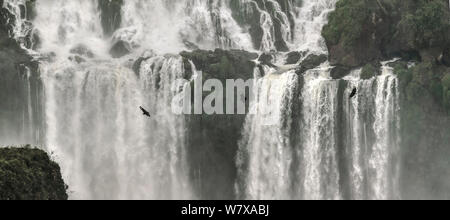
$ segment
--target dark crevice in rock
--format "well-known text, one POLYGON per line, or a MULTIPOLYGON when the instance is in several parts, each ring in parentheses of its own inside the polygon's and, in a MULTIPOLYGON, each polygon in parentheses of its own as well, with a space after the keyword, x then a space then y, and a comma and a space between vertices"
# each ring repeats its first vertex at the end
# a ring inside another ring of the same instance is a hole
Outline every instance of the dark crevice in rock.
POLYGON ((104 33, 107 36, 111 36, 121 25, 122 18, 121 11, 122 7, 124 3, 123 0, 99 0, 98 3, 98 8, 100 9, 101 13, 101 21, 104 33))
MULTIPOLYGON (((235 159, 238 148, 238 143, 241 138, 241 132, 245 119, 246 115, 209 115, 204 114, 200 115, 186 115, 188 123, 187 135, 188 151, 188 160, 190 164, 191 177, 196 193, 203 199, 235 199, 235 194, 234 185, 237 175, 235 159)), ((212 79, 218 79, 226 86, 226 79, 241 79, 245 80, 252 79, 255 66, 254 60, 258 58, 258 54, 237 50, 233 50, 227 51, 218 49, 214 51, 208 51, 198 50, 190 52, 182 52, 181 55, 185 60, 185 72, 193 74, 189 60, 193 62, 196 68, 202 72, 203 80, 212 79)), ((246 106, 249 106, 248 100, 249 91, 246 92, 246 106)), ((235 100, 245 98, 236 96, 235 100)), ((204 92, 203 95, 205 97, 210 93, 204 92)))

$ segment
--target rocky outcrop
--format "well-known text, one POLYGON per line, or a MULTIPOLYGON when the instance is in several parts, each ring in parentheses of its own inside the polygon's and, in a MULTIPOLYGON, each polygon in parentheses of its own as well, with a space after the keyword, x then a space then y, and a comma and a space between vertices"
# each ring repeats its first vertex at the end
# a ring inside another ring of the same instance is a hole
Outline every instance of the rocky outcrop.
POLYGON ((389 59, 393 57, 401 57, 407 59, 417 59, 427 61, 433 61, 443 54, 444 50, 450 47, 450 13, 447 0, 420 0, 414 1, 392 0, 340 0, 336 6, 336 10, 329 15, 329 22, 323 29, 323 34, 330 53, 330 64, 354 67, 365 65, 370 62, 389 59))
POLYGON ((316 55, 312 54, 307 57, 299 64, 299 68, 296 73, 298 74, 302 74, 306 72, 308 70, 313 69, 317 67, 328 60, 326 55, 316 55))
POLYGON ((68 196, 66 192, 67 187, 64 182, 61 175, 60 168, 55 162, 51 161, 48 155, 43 151, 27 147, 25 148, 0 148, 0 200, 67 200, 68 196))
MULTIPOLYGON (((188 143, 188 154, 191 172, 191 177, 195 185, 194 187, 201 199, 235 199, 234 182, 236 178, 235 158, 241 134, 241 130, 245 119, 245 115, 203 115, 187 115, 188 127, 187 131, 188 143)), ((245 80, 253 78, 253 73, 255 64, 252 60, 259 58, 257 54, 236 50, 226 51, 222 50, 208 51, 197 50, 192 52, 182 52, 181 56, 185 58, 185 67, 188 74, 185 78, 190 78, 192 71, 189 59, 193 62, 198 70, 202 71, 203 80, 212 79, 219 79, 225 87, 226 84, 225 79, 241 79, 245 80)), ((205 97, 210 93, 204 92, 203 96, 205 97)), ((235 97, 236 100, 242 97, 235 97)))
POLYGON ((132 49, 130 44, 124 41, 120 40, 115 43, 114 44, 110 50, 110 55, 114 58, 120 58, 127 55, 131 53, 132 49))
POLYGON ((300 52, 294 51, 289 53, 288 52, 286 60, 286 64, 297 64, 304 55, 300 52))
POLYGON ((362 68, 361 73, 361 79, 366 80, 370 79, 380 74, 380 65, 375 65, 371 63, 368 63, 362 68))
MULTIPOLYGON (((432 65, 434 70, 439 69, 444 71, 448 61, 450 46, 450 10, 448 10, 448 0, 422 0, 412 1, 390 0, 339 0, 336 6, 336 10, 330 14, 328 24, 324 27, 322 32, 329 50, 329 64, 337 66, 332 72, 333 78, 340 78, 349 73, 352 68, 363 67, 361 77, 366 80, 380 73, 377 71, 380 61, 399 57, 403 60, 432 65)), ((442 108, 444 106, 442 97, 445 92, 440 79, 433 82, 421 82, 442 108)), ((434 76, 438 78, 443 76, 438 74, 434 76)))

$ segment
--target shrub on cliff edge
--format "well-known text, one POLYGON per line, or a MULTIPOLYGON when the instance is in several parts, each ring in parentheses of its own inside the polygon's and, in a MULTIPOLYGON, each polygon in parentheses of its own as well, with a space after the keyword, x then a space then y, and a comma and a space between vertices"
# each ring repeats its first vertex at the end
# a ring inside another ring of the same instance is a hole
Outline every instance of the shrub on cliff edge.
POLYGON ((37 149, 32 149, 29 147, 24 148, 0 148, 0 200, 67 200, 68 196, 66 192, 66 186, 62 178, 59 165, 50 160, 49 156, 44 151, 37 149))

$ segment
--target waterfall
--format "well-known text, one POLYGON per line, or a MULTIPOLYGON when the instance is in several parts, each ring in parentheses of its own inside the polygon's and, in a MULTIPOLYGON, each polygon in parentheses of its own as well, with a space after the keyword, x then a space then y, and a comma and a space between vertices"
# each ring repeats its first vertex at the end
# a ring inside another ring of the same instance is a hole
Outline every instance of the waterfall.
MULTIPOLYGON (((126 0, 121 7, 121 23, 114 32, 106 35, 101 22, 102 10, 96 1, 76 0, 64 1, 36 0, 35 16, 30 16, 24 0, 5 0, 3 6, 17 18, 10 21, 13 28, 11 35, 39 61, 39 75, 43 94, 33 92, 40 84, 27 66, 22 66, 21 82, 24 88, 21 129, 23 141, 38 140, 60 165, 72 199, 195 199, 201 197, 193 192, 192 181, 195 177, 201 190, 204 173, 201 169, 190 173, 187 140, 188 121, 186 117, 173 114, 171 110, 171 98, 184 91, 173 85, 177 80, 187 78, 186 65, 195 74, 195 65, 176 54, 184 50, 205 49, 240 49, 259 52, 279 52, 276 57, 287 57, 285 52, 295 51, 318 55, 328 53, 320 32, 337 0, 313 0, 300 2, 289 0, 126 0), (109 50, 120 41, 129 47, 129 54, 121 58, 113 58, 109 50), (33 33, 40 37, 36 48, 28 42, 33 33), (141 115, 138 106, 148 109, 153 117, 148 118, 141 115)), ((400 199, 399 187, 400 159, 399 153, 400 137, 398 80, 387 62, 382 64, 380 75, 364 81, 359 77, 361 70, 356 70, 347 78, 335 80, 330 77, 330 65, 326 63, 301 75, 292 70, 284 72, 268 66, 255 67, 256 99, 251 105, 253 114, 247 114, 236 158, 237 174, 235 187, 238 199, 400 199), (353 99, 348 98, 355 87, 359 91, 353 99)))
MULTIPOLYGON (((337 125, 338 89, 338 82, 329 79, 322 76, 317 76, 314 70, 309 72, 305 79, 305 85, 302 92, 303 108, 303 124, 300 131, 302 149, 300 150, 302 165, 300 179, 303 183, 302 197, 306 199, 339 199, 341 196, 339 186, 339 178, 337 153, 336 134, 335 126, 337 125)), ((325 70, 317 70, 321 73, 325 70)))
POLYGON ((104 39, 103 32, 100 20, 100 12, 97 6, 97 1, 74 0, 69 2, 63 1, 41 0, 36 2, 37 17, 34 19, 33 24, 39 35, 41 43, 39 52, 43 54, 51 54, 59 59, 65 59, 69 56, 75 53, 79 55, 86 55, 87 52, 93 53, 94 56, 104 59, 110 57, 108 53, 109 47, 109 42, 104 39))
POLYGON ((242 197, 250 199, 292 199, 290 191, 292 182, 291 167, 293 160, 292 151, 288 134, 289 126, 282 126, 289 124, 287 117, 291 116, 291 112, 295 94, 293 92, 299 86, 298 77, 293 70, 282 75, 270 75, 259 79, 257 83, 256 93, 258 95, 254 104, 255 114, 250 114, 247 119, 244 137, 240 145, 240 155, 238 156, 239 171, 244 179, 245 185, 240 193, 242 197), (246 163, 246 167, 245 165, 239 163, 246 163))
MULTIPOLYGON (((271 100, 270 105, 255 103, 256 108, 270 108, 264 115, 259 112, 248 116, 244 130, 238 159, 239 175, 237 190, 240 196, 247 199, 345 199, 399 199, 399 178, 400 166, 399 155, 400 139, 399 135, 400 127, 398 80, 391 67, 384 62, 381 75, 368 80, 362 80, 357 77, 347 77, 342 80, 332 80, 329 76, 329 70, 326 65, 308 71, 303 80, 304 84, 299 94, 295 93, 299 88, 298 80, 295 73, 287 73, 276 77, 276 83, 270 76, 264 77, 257 92, 259 99, 271 100), (269 126, 263 123, 265 118, 271 118, 275 116, 276 120, 269 126), (352 99, 348 97, 354 88, 358 88, 358 95, 352 99), (298 135, 299 141, 293 141, 289 135, 298 135), (278 92, 273 92, 277 85, 283 85, 278 92), (301 108, 295 107, 294 102, 301 102, 301 108), (295 128, 296 123, 300 128, 295 128), (296 116, 295 111, 300 112, 296 116), (290 82, 284 80, 289 78, 290 82)), ((354 71, 357 76, 361 71, 354 71)))
POLYGON ((111 199, 136 199, 191 198, 188 185, 184 147, 184 118, 171 114, 170 104, 175 93, 172 89, 172 82, 183 75, 183 64, 180 58, 151 57, 141 65, 141 80, 129 69, 113 63, 74 65, 69 61, 52 65, 42 65, 41 70, 45 89, 47 128, 47 138, 46 143, 50 152, 54 152, 73 193, 72 198, 111 199), (152 119, 142 117, 137 108, 141 105, 151 109, 152 119))
POLYGON ((144 0, 134 0, 130 1, 126 1, 123 10, 124 16, 122 24, 122 28, 115 33, 115 38, 127 41, 136 46, 143 46, 143 48, 151 48, 160 53, 174 53, 190 47, 196 47, 204 49, 209 49, 220 48, 227 49, 231 48, 251 50, 252 46, 249 34, 245 32, 232 18, 231 11, 226 1, 216 0, 193 0, 189 1, 181 0, 155 0, 150 3, 144 0))
POLYGON ((69 186, 71 198, 78 199, 186 199, 193 198, 187 178, 186 158, 184 150, 184 118, 171 114, 171 101, 176 92, 172 90, 172 84, 175 80, 183 78, 184 66, 181 57, 158 56, 148 52, 141 64, 137 74, 131 70, 132 63, 125 59, 112 60, 108 52, 111 42, 105 37, 99 20, 100 14, 96 1, 79 1, 63 2, 39 1, 37 5, 38 14, 34 22, 42 40, 40 52, 44 54, 48 53, 51 59, 41 63, 40 70, 45 92, 46 144, 48 151, 53 153, 62 167, 63 175, 69 186), (143 106, 151 112, 152 118, 148 119, 140 114, 139 106, 143 106))

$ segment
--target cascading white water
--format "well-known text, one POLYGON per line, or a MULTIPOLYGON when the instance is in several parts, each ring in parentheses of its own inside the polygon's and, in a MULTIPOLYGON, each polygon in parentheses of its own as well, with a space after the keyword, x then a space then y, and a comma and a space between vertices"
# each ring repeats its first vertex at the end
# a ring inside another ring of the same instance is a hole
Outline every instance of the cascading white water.
MULTIPOLYGON (((174 82, 178 79, 182 79, 185 70, 183 62, 181 57, 166 57, 156 56, 143 62, 140 72, 141 74, 141 87, 144 93, 144 105, 148 106, 153 109, 153 117, 146 127, 145 134, 146 145, 151 146, 150 158, 146 158, 150 163, 148 167, 157 174, 151 179, 158 180, 157 188, 152 189, 151 192, 158 193, 156 198, 166 198, 193 199, 194 195, 192 194, 188 178, 187 154, 185 143, 185 137, 186 129, 184 116, 176 115, 172 112, 171 107, 174 95, 184 92, 182 89, 174 87, 174 82), (165 187, 170 186, 169 192, 165 187)), ((146 167, 142 165, 136 164, 137 169, 132 165, 135 172, 146 167)), ((195 72, 195 66, 190 64, 193 71, 195 72)), ((149 181, 145 177, 143 181, 149 181)), ((146 188, 145 183, 141 187, 146 188)))
POLYGON ((337 144, 337 136, 335 128, 337 124, 338 92, 338 81, 332 80, 323 75, 327 70, 318 69, 309 71, 305 77, 305 84, 302 93, 302 107, 303 123, 301 129, 301 141, 300 160, 303 161, 299 179, 303 184, 303 195, 300 196, 305 199, 341 199, 339 184, 340 177, 338 169, 337 144))
MULTIPOLYGON (((134 108, 142 103, 142 95, 138 88, 136 77, 133 72, 119 66, 108 67, 107 64, 99 66, 74 66, 67 60, 67 63, 45 64, 41 66, 41 72, 44 83, 47 128, 46 139, 46 145, 49 151, 55 153, 63 171, 63 175, 70 186, 71 196, 76 199, 91 199, 126 198, 120 196, 128 190, 126 182, 131 180, 127 164, 138 159, 133 156, 135 152, 140 152, 140 156, 145 157, 145 146, 142 140, 144 133, 144 122, 134 108)), ((148 175, 149 170, 143 170, 141 175, 148 175)))
MULTIPOLYGON (((326 65, 322 69, 308 71, 301 97, 292 96, 288 102, 302 102, 303 108, 301 114, 303 118, 294 118, 301 128, 295 135, 290 131, 280 131, 282 121, 289 120, 285 117, 273 125, 273 129, 264 126, 260 121, 262 116, 258 114, 248 116, 243 134, 244 140, 240 147, 241 154, 247 155, 248 163, 238 162, 240 179, 245 179, 237 184, 238 192, 241 197, 248 199, 338 199, 342 198, 339 183, 340 179, 337 162, 337 151, 335 130, 337 102, 338 82, 329 80, 329 71, 326 65), (300 136, 300 143, 290 143, 283 134, 300 136), (256 152, 272 152, 272 160, 266 159, 256 152), (274 129, 273 133, 267 132, 274 129), (275 182, 271 179, 280 180, 275 182), (271 164, 266 161, 273 161, 271 164)), ((321 36, 321 29, 326 22, 326 15, 333 10, 336 1, 308 1, 303 3, 302 7, 294 7, 295 30, 284 31, 294 34, 293 40, 285 39, 291 44, 289 46, 309 53, 320 54, 326 53, 326 47, 321 36)), ((279 102, 268 106, 276 112, 285 111, 291 111, 292 118, 292 111, 300 111, 290 106, 283 106, 279 102)), ((261 87, 261 90, 257 91, 258 97, 267 94, 274 99, 281 99, 272 92, 271 87, 261 87)), ((300 86, 290 86, 282 89, 288 94, 295 94, 295 90, 300 86)), ((295 84, 295 80, 287 83, 289 85, 295 84)), ((296 74, 293 71, 285 74, 296 74)))
POLYGON ((141 79, 137 78, 136 74, 129 69, 117 64, 105 63, 74 65, 69 60, 64 63, 42 65, 41 71, 45 88, 47 128, 47 144, 49 151, 54 152, 62 168, 64 176, 73 191, 72 198, 111 199, 134 199, 193 198, 188 185, 184 146, 184 119, 171 113, 171 99, 176 94, 172 89, 172 83, 183 74, 184 69, 181 58, 152 57, 141 65, 141 79), (142 117, 137 107, 141 105, 151 109, 152 119, 142 117))
POLYGON ((38 52, 45 53, 53 53, 57 59, 65 59, 72 54, 70 51, 79 46, 89 49, 95 56, 104 59, 110 57, 108 51, 110 46, 108 41, 104 39, 102 27, 100 21, 100 12, 97 8, 97 1, 87 1, 83 0, 63 1, 41 0, 36 2, 37 17, 34 19, 33 24, 38 32, 41 40, 41 46, 38 52))
MULTIPOLYGON (((382 69, 382 75, 369 80, 349 77, 343 80, 332 80, 329 75, 329 68, 326 64, 305 74, 303 88, 299 97, 292 97, 291 102, 301 102, 301 120, 298 117, 299 131, 293 130, 299 138, 298 142, 290 143, 285 141, 282 132, 267 133, 271 130, 259 123, 261 115, 257 114, 248 116, 243 134, 244 140, 241 147, 241 155, 247 155, 247 163, 239 161, 240 173, 237 189, 241 197, 248 199, 281 199, 285 198, 316 199, 342 199, 348 197, 347 192, 354 199, 384 199, 399 198, 398 187, 399 162, 398 157, 399 140, 398 136, 399 126, 398 80, 392 73, 392 69, 384 63, 382 69), (268 160, 261 152, 265 152, 267 148, 272 149, 272 157, 268 160), (355 86, 358 90, 358 96, 353 99, 348 99, 355 86), (272 171, 280 168, 286 172, 282 173, 272 171), (347 168, 349 173, 342 173, 342 167, 347 168), (342 83, 346 84, 345 91, 341 92, 342 83), (349 124, 344 127, 340 124, 342 122, 349 124), (277 182, 272 180, 282 180, 277 182)), ((326 22, 326 16, 333 9, 335 1, 308 1, 301 7, 296 9, 296 19, 293 44, 300 50, 315 54, 327 53, 321 34, 321 28, 326 22)), ((284 105, 270 105, 270 108, 282 111, 288 111, 284 105)), ((271 90, 261 90, 256 94, 263 95, 271 90)), ((272 127, 278 128, 283 124, 279 122, 272 127)), ((284 133, 292 134, 292 130, 284 133)), ((291 111, 296 109, 291 107, 291 111)))
POLYGON ((310 0, 308 1, 302 1, 302 7, 295 7, 295 22, 294 39, 290 47, 291 50, 303 51, 307 51, 316 54, 320 54, 327 53, 327 49, 323 38, 321 34, 323 26, 328 22, 328 14, 334 10, 337 0, 310 0))
POLYGON ((188 199, 193 198, 187 179, 186 160, 184 145, 184 119, 171 113, 170 107, 172 98, 176 93, 172 88, 172 83, 183 76, 184 70, 183 63, 180 57, 166 57, 151 55, 141 64, 138 77, 131 69, 129 61, 122 59, 112 60, 108 52, 110 41, 104 37, 99 18, 100 13, 96 1, 63 1, 57 2, 41 0, 36 4, 37 15, 34 24, 42 39, 41 53, 50 54, 50 60, 41 62, 41 75, 45 90, 46 142, 49 151, 53 152, 62 168, 64 178, 70 187, 72 199, 188 199), (153 117, 149 119, 141 115, 138 106, 143 106, 151 111, 153 117), (73 57, 83 57, 78 60, 73 57))
MULTIPOLYGON (((297 109, 282 103, 301 102, 301 119, 297 118, 300 128, 298 132, 289 127, 283 127, 282 121, 291 120, 293 113, 286 114, 273 125, 267 126, 261 123, 262 114, 249 115, 245 126, 239 159, 248 161, 238 161, 242 182, 238 182, 238 192, 241 197, 248 199, 284 199, 288 198, 305 199, 342 199, 348 197, 352 199, 399 199, 399 155, 400 138, 398 133, 400 129, 398 80, 391 68, 384 64, 381 75, 368 80, 350 77, 340 80, 333 80, 328 77, 329 71, 326 65, 306 73, 300 97, 292 96, 278 96, 272 92, 270 96, 279 100, 268 106, 271 110, 269 115, 279 115, 280 111, 292 111, 297 109), (298 143, 292 143, 285 134, 292 134, 294 130, 299 137, 298 143), (348 98, 355 87, 358 91, 357 96, 352 99, 348 98), (342 173, 341 167, 345 167, 348 173, 342 173), (347 187, 349 195, 345 194, 347 187), (341 88, 342 83, 347 86, 341 88), (339 151, 346 152, 342 155, 339 151), (340 145, 341 140, 344 144, 340 145)), ((257 94, 261 96, 272 90, 262 86, 257 94)), ((285 85, 281 91, 296 91, 294 87, 285 85)), ((356 76, 361 72, 356 71, 356 76)))
MULTIPOLYGON (((173 90, 172 83, 183 76, 184 64, 180 57, 150 55, 143 61, 137 74, 131 70, 128 58, 112 59, 108 51, 116 40, 122 40, 131 44, 133 57, 152 49, 156 54, 175 53, 194 47, 209 49, 217 48, 267 51, 276 50, 277 37, 287 43, 288 49, 317 54, 327 53, 320 33, 329 12, 333 10, 336 0, 317 0, 303 1, 301 5, 289 0, 287 13, 276 0, 265 0, 265 4, 273 6, 273 12, 256 6, 260 16, 258 24, 262 30, 260 48, 255 48, 248 26, 241 26, 233 15, 229 0, 191 0, 126 0, 122 8, 122 23, 111 39, 103 34, 97 1, 72 0, 68 1, 38 0, 33 24, 40 37, 40 53, 45 57, 40 66, 45 95, 46 145, 60 164, 73 199, 188 199, 195 198, 189 185, 185 140, 185 120, 170 113, 171 98, 179 91, 173 90), (154 117, 150 119, 142 117, 138 109, 140 105, 149 109, 154 117), (280 31, 276 33, 276 21, 280 31)), ((320 68, 308 71, 303 79, 293 71, 267 75, 258 80, 257 93, 258 99, 252 106, 257 109, 256 114, 247 117, 237 161, 239 169, 237 190, 240 197, 248 199, 340 199, 345 198, 342 182, 348 182, 350 197, 356 199, 381 199, 398 198, 398 169, 399 125, 398 80, 387 65, 383 65, 383 75, 369 80, 352 79, 330 80, 328 64, 324 64, 320 68), (345 117, 345 137, 338 133, 340 117, 345 117), (347 98, 354 87, 358 88, 358 95, 353 100, 347 98), (347 82, 344 95, 340 96, 342 82, 347 82), (348 168, 349 174, 341 174, 340 166, 348 168), (341 146, 345 148, 345 160, 340 157, 341 146), (338 144, 345 138, 344 147, 338 144)), ((22 0, 7 0, 4 4, 20 18, 15 21, 14 37, 19 41, 30 32, 29 22, 21 15, 22 0)), ((240 9, 246 14, 253 14, 251 4, 256 4, 255 0, 242 0, 240 9)), ((28 108, 23 117, 32 122, 37 115, 28 108)), ((277 72, 265 66, 265 73, 277 72)), ((34 129, 25 123, 23 129, 34 129)), ((28 107, 32 102, 28 93, 28 107)), ((27 77, 28 91, 31 83, 27 77)))
MULTIPOLYGON (((284 132, 289 129, 282 126, 282 120, 286 119, 285 115, 290 115, 290 110, 293 104, 294 99, 292 91, 298 86, 298 77, 293 70, 282 75, 269 75, 258 80, 256 88, 258 96, 253 104, 256 114, 248 116, 245 131, 244 138, 241 142, 240 151, 238 158, 238 163, 241 169, 240 172, 244 176, 245 186, 241 189, 240 196, 250 199, 292 199, 290 191, 292 182, 292 177, 290 173, 293 160, 288 135, 284 132), (242 163, 248 163, 248 167, 244 168, 242 163)), ((285 121, 286 125, 290 123, 285 121)))
POLYGON ((376 143, 369 160, 370 168, 369 173, 375 173, 374 180, 369 181, 373 183, 371 190, 371 199, 400 199, 398 184, 399 174, 399 156, 400 138, 399 133, 400 127, 399 100, 398 81, 397 77, 393 75, 393 68, 389 67, 384 63, 382 67, 382 75, 377 78, 377 90, 375 102, 376 106, 376 116, 374 124, 374 128, 376 136, 376 143))
POLYGON ((159 53, 175 53, 187 48, 185 44, 193 44, 203 49, 208 49, 221 48, 226 49, 231 48, 251 50, 252 46, 250 35, 244 32, 242 28, 232 18, 230 9, 226 1, 216 0, 211 1, 199 0, 193 0, 189 1, 181 0, 155 0, 150 2, 143 0, 133 0, 131 1, 125 1, 123 8, 123 17, 122 28, 116 32, 114 37, 129 42, 136 47, 151 48, 159 53))
POLYGON ((400 199, 398 182, 399 178, 399 155, 400 137, 398 133, 400 129, 398 78, 393 74, 392 68, 387 66, 387 62, 382 65, 382 75, 368 80, 359 80, 358 78, 346 77, 349 83, 344 96, 348 96, 354 88, 357 88, 358 94, 354 99, 346 100, 344 105, 347 127, 349 141, 346 146, 350 148, 350 164, 349 168, 350 174, 350 191, 352 199, 400 199))

